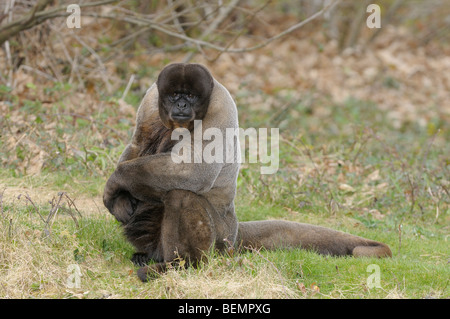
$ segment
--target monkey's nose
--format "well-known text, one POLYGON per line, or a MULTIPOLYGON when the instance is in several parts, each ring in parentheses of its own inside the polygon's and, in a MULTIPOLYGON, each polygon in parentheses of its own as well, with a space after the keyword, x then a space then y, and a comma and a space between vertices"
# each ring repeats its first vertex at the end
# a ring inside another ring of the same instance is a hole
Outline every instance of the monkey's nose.
POLYGON ((179 102, 178 101, 177 106, 179 109, 183 109, 186 108, 186 103, 184 102, 179 102))

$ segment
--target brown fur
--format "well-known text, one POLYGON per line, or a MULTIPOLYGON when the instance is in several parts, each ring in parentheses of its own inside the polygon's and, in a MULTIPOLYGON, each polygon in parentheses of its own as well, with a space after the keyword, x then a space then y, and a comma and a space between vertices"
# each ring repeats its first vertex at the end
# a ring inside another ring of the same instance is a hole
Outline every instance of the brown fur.
MULTIPOLYGON (((167 263, 182 258, 194 266, 201 260, 204 252, 212 247, 222 250, 232 244, 238 247, 275 249, 280 248, 299 248, 313 250, 326 255, 344 256, 345 255, 387 257, 392 255, 389 247, 385 244, 319 226, 285 221, 262 221, 238 223, 234 208, 234 201, 239 164, 175 163, 171 160, 170 152, 176 141, 171 140, 171 130, 165 126, 173 127, 173 123, 164 124, 160 117, 161 109, 160 97, 154 85, 147 93, 139 109, 136 127, 132 141, 123 152, 116 170, 107 181, 104 194, 104 202, 109 211, 123 224, 126 237, 138 249, 132 260, 143 267, 138 270, 138 277, 144 281, 157 274, 165 271, 167 263), (156 264, 146 265, 149 260, 155 260, 156 264)), ((208 111, 202 113, 203 128, 216 127, 221 129, 238 127, 236 107, 227 90, 215 80, 213 90, 206 98, 208 105, 203 105, 208 111)), ((205 68, 201 67, 202 76, 193 80, 189 70, 196 70, 196 65, 172 65, 170 69, 181 68, 179 79, 170 81, 172 86, 177 86, 179 82, 185 88, 185 81, 204 81, 207 87, 212 80, 204 72, 205 68)))
POLYGON ((151 122, 143 133, 144 136, 140 137, 142 147, 140 152, 138 156, 152 155, 160 153, 170 152, 174 145, 175 145, 176 141, 171 140, 171 136, 172 130, 166 128, 157 118, 151 122))

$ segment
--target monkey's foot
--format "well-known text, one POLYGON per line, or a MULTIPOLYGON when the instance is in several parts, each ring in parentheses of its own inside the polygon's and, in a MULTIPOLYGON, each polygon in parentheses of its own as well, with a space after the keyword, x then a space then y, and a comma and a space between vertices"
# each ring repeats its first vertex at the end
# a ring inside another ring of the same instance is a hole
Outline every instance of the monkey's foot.
POLYGON ((131 258, 131 262, 132 261, 134 265, 144 267, 142 266, 146 266, 150 260, 149 256, 145 253, 140 252, 135 252, 131 258))
POLYGON ((167 270, 167 264, 163 262, 162 263, 158 263, 142 267, 137 270, 137 275, 138 277, 142 282, 146 282, 157 278, 163 273, 167 270))

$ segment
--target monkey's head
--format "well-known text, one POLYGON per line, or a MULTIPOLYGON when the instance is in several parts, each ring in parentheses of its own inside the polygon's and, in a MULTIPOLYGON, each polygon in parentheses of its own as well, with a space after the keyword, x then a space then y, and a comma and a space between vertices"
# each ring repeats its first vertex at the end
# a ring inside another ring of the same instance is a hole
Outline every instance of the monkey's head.
POLYGON ((160 118, 165 126, 170 129, 181 127, 193 129, 194 120, 200 120, 204 118, 207 112, 214 83, 213 78, 207 69, 199 64, 174 63, 169 65, 162 70, 157 80, 157 85, 159 96, 158 105, 160 118))

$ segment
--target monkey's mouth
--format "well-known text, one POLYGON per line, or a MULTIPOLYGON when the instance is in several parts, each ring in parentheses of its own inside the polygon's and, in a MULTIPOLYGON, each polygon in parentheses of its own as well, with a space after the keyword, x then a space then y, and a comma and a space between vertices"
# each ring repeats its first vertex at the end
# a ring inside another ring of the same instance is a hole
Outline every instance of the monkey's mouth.
POLYGON ((181 115, 172 115, 171 117, 172 121, 182 124, 180 123, 186 123, 191 121, 192 119, 192 117, 191 116, 181 115))

